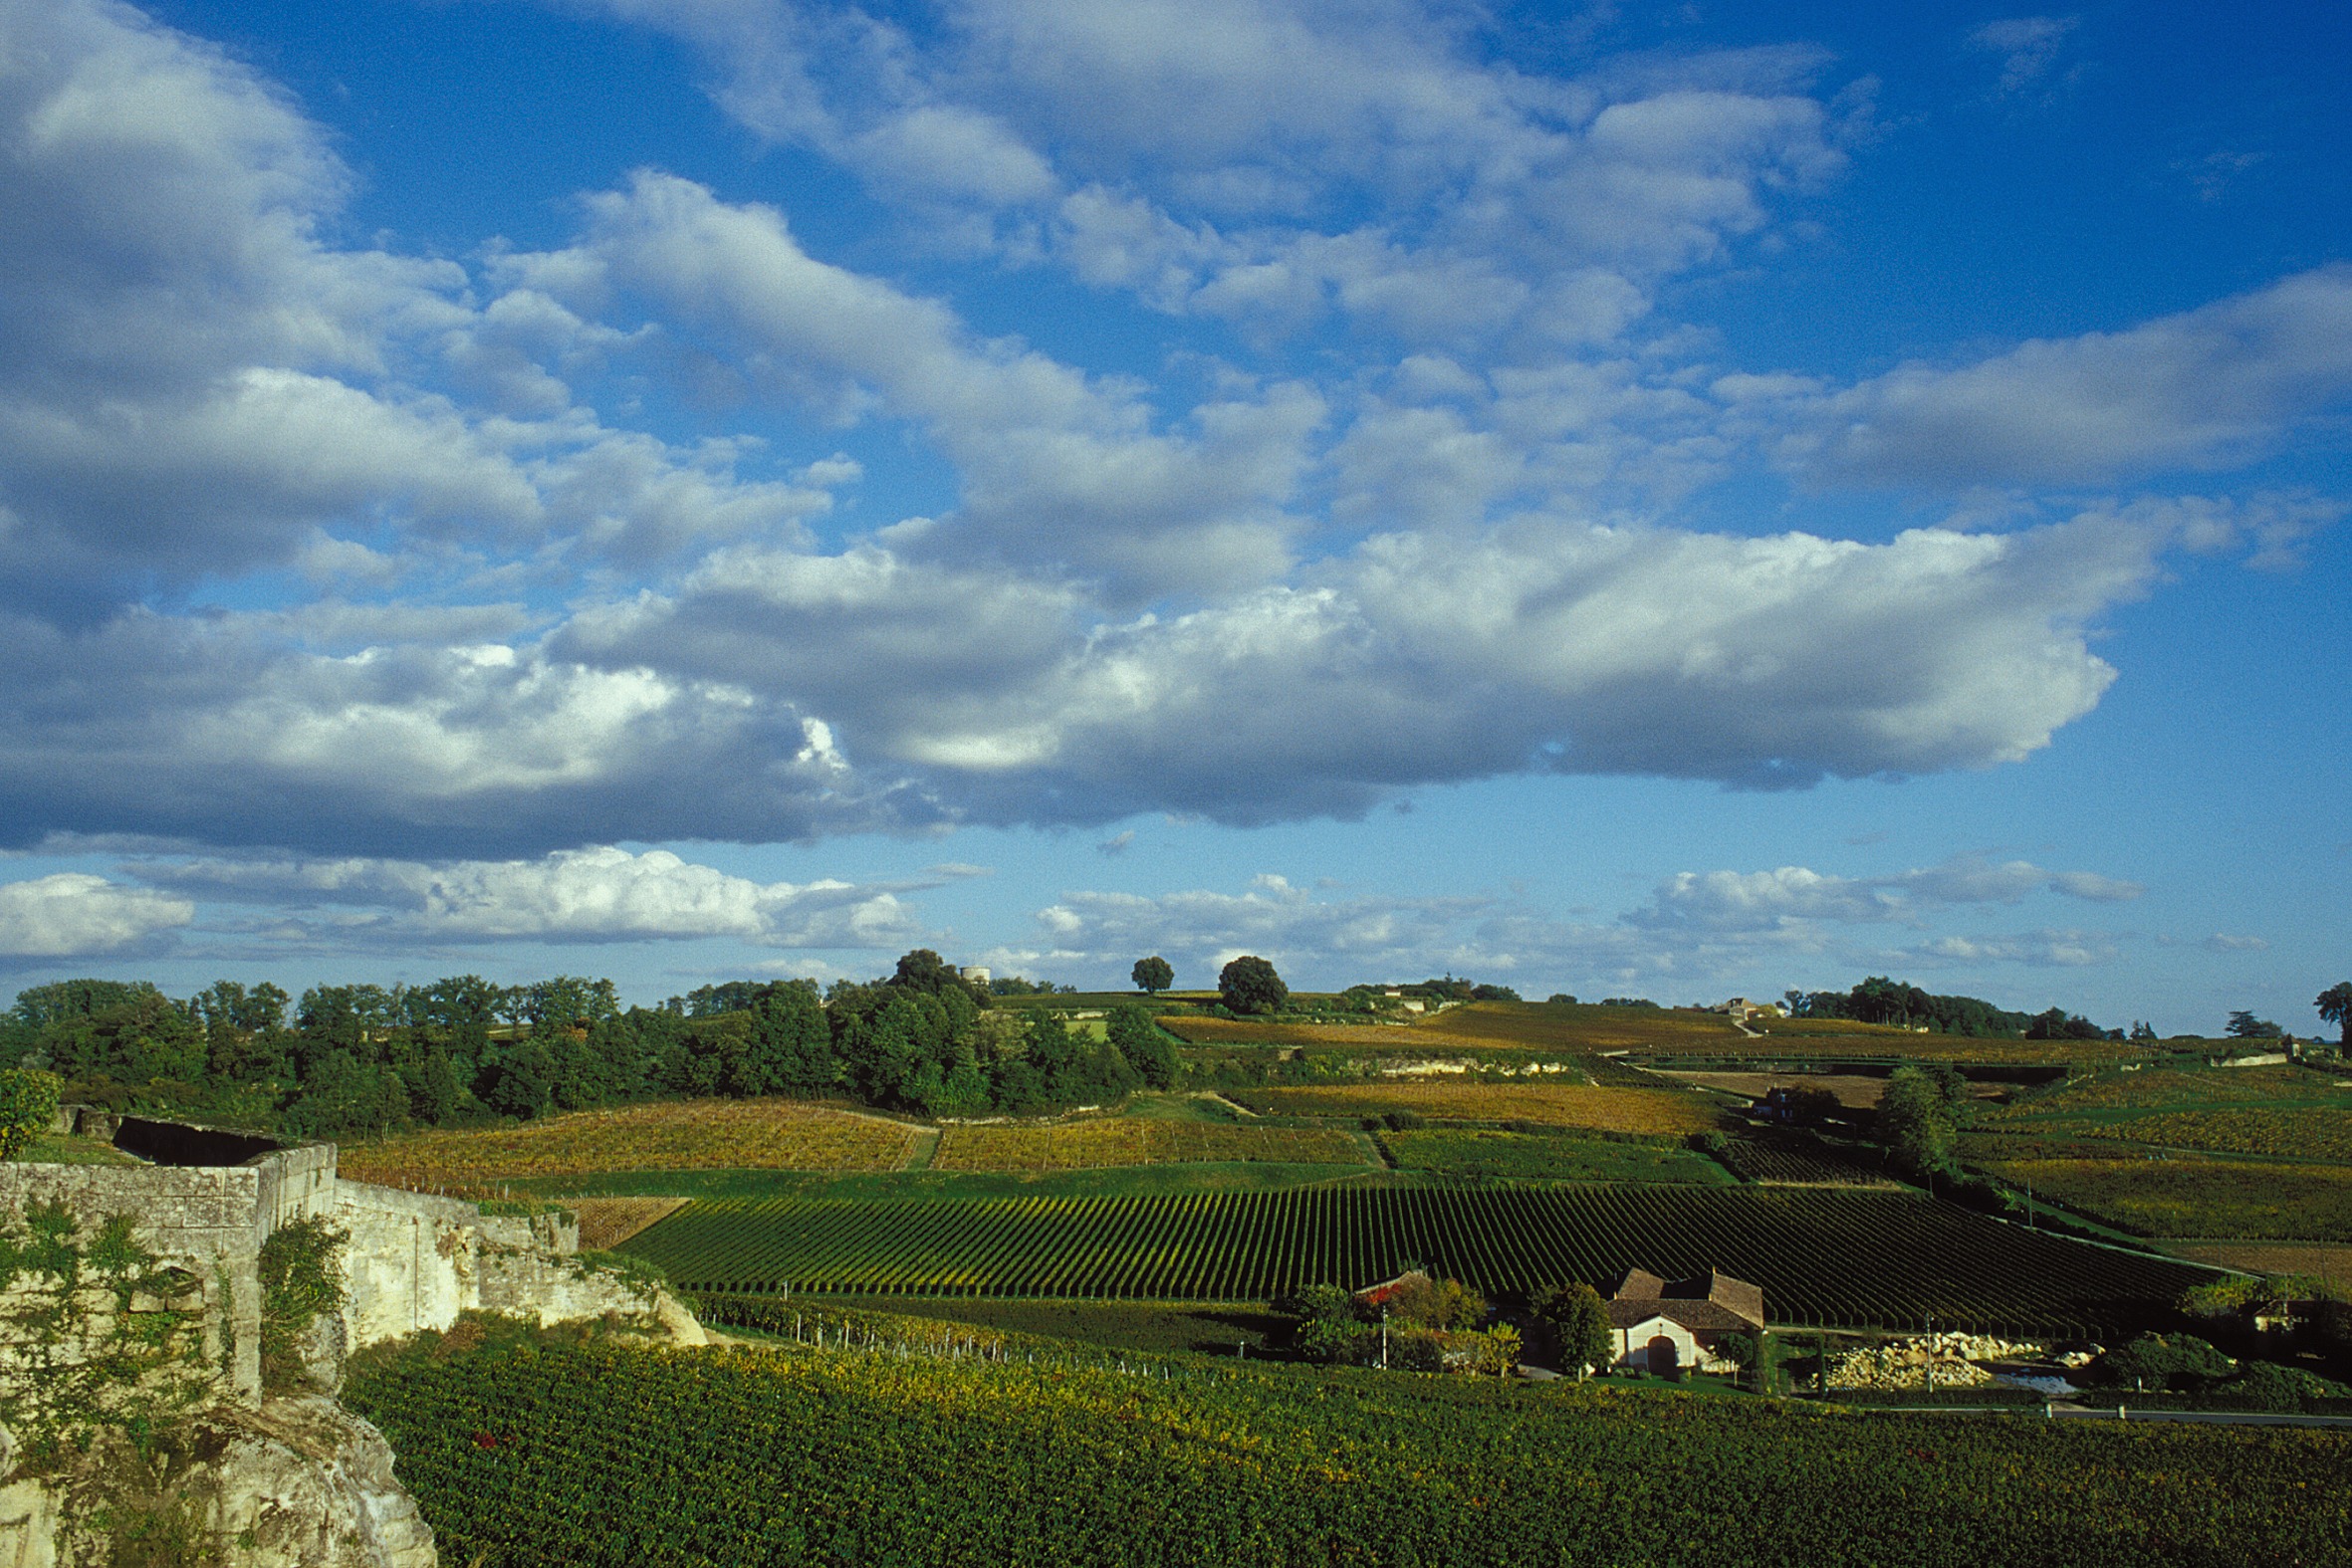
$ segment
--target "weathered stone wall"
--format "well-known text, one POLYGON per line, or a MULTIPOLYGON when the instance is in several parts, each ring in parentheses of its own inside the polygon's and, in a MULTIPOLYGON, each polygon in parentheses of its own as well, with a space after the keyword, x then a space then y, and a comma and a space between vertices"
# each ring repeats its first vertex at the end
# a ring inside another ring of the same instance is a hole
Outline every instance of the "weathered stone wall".
POLYGON ((342 1183, 338 1219, 353 1238, 345 1253, 348 1291, 344 1315, 345 1345, 353 1350, 426 1329, 446 1330, 464 1310, 489 1310, 533 1318, 542 1323, 649 1310, 651 1304, 608 1275, 577 1262, 578 1221, 569 1215, 485 1216, 471 1203, 347 1181, 342 1183))
POLYGON ((259 1225, 262 1172, 253 1165, 219 1169, 123 1167, 0 1163, 0 1212, 21 1212, 36 1204, 63 1205, 89 1232, 116 1214, 134 1217, 139 1240, 164 1263, 186 1269, 199 1280, 203 1296, 205 1356, 209 1365, 221 1366, 224 1335, 229 1352, 225 1379, 233 1396, 250 1402, 260 1398, 259 1338, 261 1299, 256 1266, 259 1243, 266 1235, 259 1225))

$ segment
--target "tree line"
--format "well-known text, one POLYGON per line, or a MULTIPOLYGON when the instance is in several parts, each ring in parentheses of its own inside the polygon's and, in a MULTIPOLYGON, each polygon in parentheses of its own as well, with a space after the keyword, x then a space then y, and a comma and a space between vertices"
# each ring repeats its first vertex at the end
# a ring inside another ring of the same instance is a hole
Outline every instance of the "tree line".
POLYGON ((467 974, 421 986, 320 985, 294 998, 277 986, 220 982, 191 999, 172 999, 151 984, 80 979, 24 991, 0 1021, 0 1066, 31 1066, 59 1075, 65 1099, 324 1137, 545 1114, 658 1098, 763 1095, 834 1096, 923 1116, 1024 1114, 1115 1100, 1140 1087, 1169 1087, 1180 1072, 1173 1041, 1139 1005, 1110 1009, 1101 1040, 1048 1008, 999 1008, 989 987, 966 980, 933 951, 905 954, 891 975, 867 982, 744 981, 705 987, 652 1008, 620 1008, 612 981, 563 976, 508 989, 467 974))

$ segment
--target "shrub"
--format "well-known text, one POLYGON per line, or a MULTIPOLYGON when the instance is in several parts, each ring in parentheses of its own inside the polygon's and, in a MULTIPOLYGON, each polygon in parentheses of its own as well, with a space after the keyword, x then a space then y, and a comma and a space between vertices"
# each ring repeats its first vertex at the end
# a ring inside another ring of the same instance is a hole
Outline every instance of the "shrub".
POLYGON ((18 1160, 34 1141, 48 1132, 60 1101, 62 1081, 56 1074, 35 1069, 0 1069, 0 1160, 18 1160))

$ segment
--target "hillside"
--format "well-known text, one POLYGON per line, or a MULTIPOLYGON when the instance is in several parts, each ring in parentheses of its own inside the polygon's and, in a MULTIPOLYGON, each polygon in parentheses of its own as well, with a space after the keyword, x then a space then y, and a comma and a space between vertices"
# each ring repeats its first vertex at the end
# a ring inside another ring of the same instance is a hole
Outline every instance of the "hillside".
POLYGON ((1716 1397, 1352 1372, 1251 1371, 1191 1358, 1043 1366, 773 1348, 671 1354, 611 1344, 463 1349, 426 1342, 358 1369, 348 1397, 385 1431, 450 1562, 643 1568, 715 1563, 958 1563, 1234 1565, 1597 1563, 1753 1568, 1790 1564, 1923 1568, 2217 1568, 2346 1561, 2352 1554, 2352 1499, 2320 1481, 2341 1469, 2352 1441, 2333 1433, 1965 1417, 1874 1417, 1716 1397))

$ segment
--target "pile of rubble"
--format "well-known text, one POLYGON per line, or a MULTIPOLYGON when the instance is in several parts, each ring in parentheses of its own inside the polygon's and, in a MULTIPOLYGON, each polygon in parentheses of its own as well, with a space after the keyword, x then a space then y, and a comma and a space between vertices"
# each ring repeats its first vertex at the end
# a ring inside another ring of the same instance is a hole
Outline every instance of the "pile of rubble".
POLYGON ((1959 1332, 1950 1332, 1882 1343, 1832 1358, 1825 1379, 1831 1389, 1914 1390, 1976 1387, 1994 1383, 1994 1374, 1979 1363, 2038 1359, 2043 1353, 2041 1346, 1959 1332))

